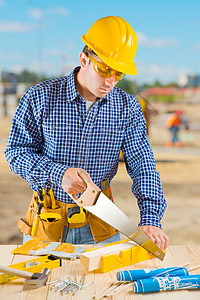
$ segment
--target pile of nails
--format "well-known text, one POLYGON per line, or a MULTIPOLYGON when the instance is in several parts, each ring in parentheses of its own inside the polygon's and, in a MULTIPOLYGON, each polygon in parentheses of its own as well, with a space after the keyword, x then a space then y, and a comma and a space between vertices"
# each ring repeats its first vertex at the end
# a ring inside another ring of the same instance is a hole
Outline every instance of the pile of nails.
POLYGON ((56 291, 60 291, 61 295, 72 293, 73 297, 77 291, 81 290, 86 287, 94 283, 92 282, 91 282, 88 284, 84 285, 85 277, 85 275, 83 275, 79 283, 77 282, 77 278, 75 275, 75 280, 72 280, 69 276, 67 280, 60 279, 60 278, 56 280, 46 283, 46 285, 55 284, 51 287, 52 291, 53 289, 56 291))

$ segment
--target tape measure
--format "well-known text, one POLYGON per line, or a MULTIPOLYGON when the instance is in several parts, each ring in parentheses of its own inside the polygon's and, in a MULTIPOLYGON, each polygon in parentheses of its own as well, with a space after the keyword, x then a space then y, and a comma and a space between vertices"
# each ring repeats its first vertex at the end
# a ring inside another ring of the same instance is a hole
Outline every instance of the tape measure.
POLYGON ((84 223, 86 220, 86 210, 81 207, 77 206, 73 207, 72 207, 68 209, 68 221, 70 224, 77 223, 84 223))
MULTIPOLYGON (((42 257, 27 261, 11 265, 8 266, 11 268, 12 268, 30 272, 34 273, 36 272, 41 273, 44 268, 53 269, 61 266, 61 259, 52 255, 48 255, 42 257)), ((14 280, 20 278, 16 276, 9 274, 4 274, 0 273, 0 283, 3 283, 14 280)))

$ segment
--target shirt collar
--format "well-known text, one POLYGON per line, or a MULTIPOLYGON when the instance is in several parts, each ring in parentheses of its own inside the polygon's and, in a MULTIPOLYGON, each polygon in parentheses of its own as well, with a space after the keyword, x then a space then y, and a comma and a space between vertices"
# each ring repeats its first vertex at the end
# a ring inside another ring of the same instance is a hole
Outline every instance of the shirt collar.
POLYGON ((67 80, 67 101, 70 102, 74 101, 77 97, 78 99, 80 95, 75 85, 75 81, 74 78, 75 74, 77 74, 80 69, 80 67, 77 67, 68 75, 67 80))
MULTIPOLYGON (((72 72, 68 75, 67 86, 67 101, 71 102, 77 99, 81 99, 82 97, 78 91, 75 85, 75 83, 74 76, 79 72, 80 68, 80 66, 76 67, 75 67, 72 72)), ((98 102, 101 104, 103 104, 107 102, 109 98, 109 94, 104 97, 105 98, 98 99, 98 102)))

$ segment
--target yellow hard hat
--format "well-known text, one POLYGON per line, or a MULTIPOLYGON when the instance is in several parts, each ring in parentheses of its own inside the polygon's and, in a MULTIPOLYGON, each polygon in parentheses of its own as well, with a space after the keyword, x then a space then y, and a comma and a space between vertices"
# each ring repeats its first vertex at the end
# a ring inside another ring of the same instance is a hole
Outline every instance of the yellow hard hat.
POLYGON ((114 69, 125 74, 136 75, 137 73, 136 67, 134 62, 134 58, 136 53, 137 47, 137 37, 133 29, 130 24, 126 22, 123 18, 119 17, 112 16, 108 16, 98 20, 91 26, 86 34, 82 36, 82 40, 88 47, 88 48, 92 49, 105 64, 114 69))

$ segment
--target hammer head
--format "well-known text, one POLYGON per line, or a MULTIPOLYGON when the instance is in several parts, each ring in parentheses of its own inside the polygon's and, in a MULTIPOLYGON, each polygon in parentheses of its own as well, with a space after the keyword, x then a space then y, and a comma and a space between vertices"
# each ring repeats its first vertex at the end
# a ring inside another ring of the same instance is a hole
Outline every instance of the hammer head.
POLYGON ((48 277, 50 273, 50 269, 44 268, 42 272, 43 273, 33 273, 32 278, 24 281, 24 285, 23 290, 36 289, 41 287, 44 286, 48 279, 48 277))

